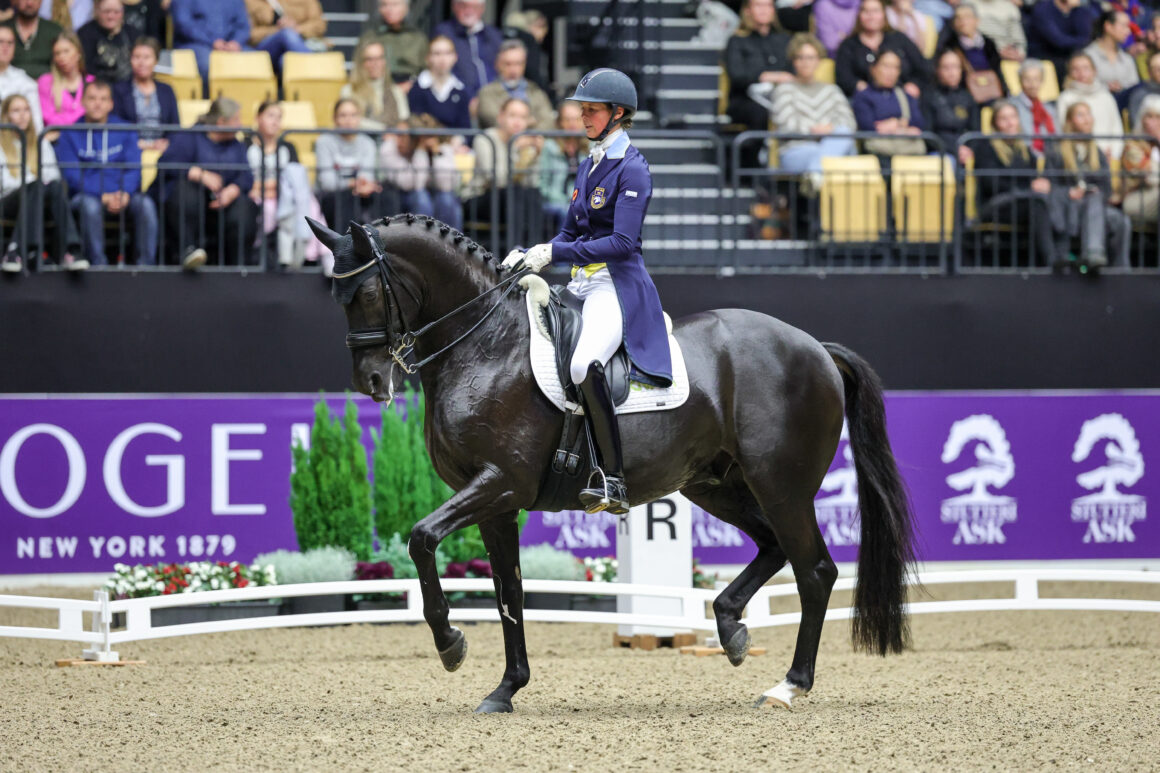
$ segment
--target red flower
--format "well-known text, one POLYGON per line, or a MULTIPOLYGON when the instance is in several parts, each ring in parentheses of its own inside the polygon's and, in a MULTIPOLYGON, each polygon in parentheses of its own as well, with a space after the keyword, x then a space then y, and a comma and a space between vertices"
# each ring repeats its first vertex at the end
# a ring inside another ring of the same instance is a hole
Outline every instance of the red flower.
POLYGON ((243 588, 248 586, 249 582, 246 578, 239 578, 236 585, 239 588, 243 588))
POLYGON ((586 568, 586 581, 594 581, 594 574, 590 568, 586 568))

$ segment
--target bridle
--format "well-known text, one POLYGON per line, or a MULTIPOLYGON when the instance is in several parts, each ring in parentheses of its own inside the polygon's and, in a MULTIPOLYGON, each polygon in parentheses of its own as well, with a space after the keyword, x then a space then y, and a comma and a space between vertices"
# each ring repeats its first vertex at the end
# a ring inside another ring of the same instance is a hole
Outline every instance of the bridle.
POLYGON ((421 300, 399 276, 392 282, 392 269, 376 229, 367 224, 357 224, 369 241, 373 257, 365 264, 348 272, 332 275, 336 279, 349 279, 373 267, 377 268, 384 290, 383 301, 386 326, 350 330, 346 337, 346 346, 352 350, 381 346, 387 346, 394 361, 408 376, 466 339, 489 318, 517 286, 516 282, 531 271, 527 268, 516 272, 493 287, 416 331, 410 329, 394 289, 396 285, 403 289, 417 308, 422 306, 421 300), (488 311, 468 330, 450 343, 416 363, 407 363, 419 338, 441 323, 455 316, 485 297, 502 288, 502 293, 488 311), (393 306, 399 324, 397 328, 403 332, 392 340, 391 323, 393 306))

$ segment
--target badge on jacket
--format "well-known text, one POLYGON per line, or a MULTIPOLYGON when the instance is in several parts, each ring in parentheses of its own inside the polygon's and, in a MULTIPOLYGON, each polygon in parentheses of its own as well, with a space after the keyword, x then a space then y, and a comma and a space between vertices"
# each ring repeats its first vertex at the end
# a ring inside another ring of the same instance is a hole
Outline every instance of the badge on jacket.
POLYGON ((592 209, 598 209, 603 207, 606 202, 606 190, 602 187, 597 187, 590 198, 590 205, 592 209))

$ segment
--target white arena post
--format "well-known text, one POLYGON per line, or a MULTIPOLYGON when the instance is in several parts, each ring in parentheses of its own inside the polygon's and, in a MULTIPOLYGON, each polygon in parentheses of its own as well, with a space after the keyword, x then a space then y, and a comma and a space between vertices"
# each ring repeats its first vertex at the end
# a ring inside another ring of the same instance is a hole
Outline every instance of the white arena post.
MULTIPOLYGON (((619 516, 617 535, 618 582, 642 585, 653 585, 692 588, 692 548, 691 503, 677 492, 647 504, 633 507, 628 514, 619 516)), ((682 616, 682 599, 633 595, 617 597, 617 612, 682 616)), ((624 624, 620 624, 617 632, 622 635, 652 634, 659 636, 671 636, 688 630, 624 624)))

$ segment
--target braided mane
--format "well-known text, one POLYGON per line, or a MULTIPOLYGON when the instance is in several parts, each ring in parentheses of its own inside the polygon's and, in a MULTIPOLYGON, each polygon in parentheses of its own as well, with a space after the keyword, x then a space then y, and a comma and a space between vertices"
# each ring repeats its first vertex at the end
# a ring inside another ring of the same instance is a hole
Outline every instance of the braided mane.
POLYGON ((393 226, 404 225, 413 228, 418 225, 433 235, 437 233, 440 238, 449 241, 457 253, 466 260, 473 257, 477 257, 498 272, 494 259, 494 255, 480 244, 468 237, 460 231, 432 217, 407 213, 384 217, 374 220, 371 225, 380 226, 385 230, 393 226))

